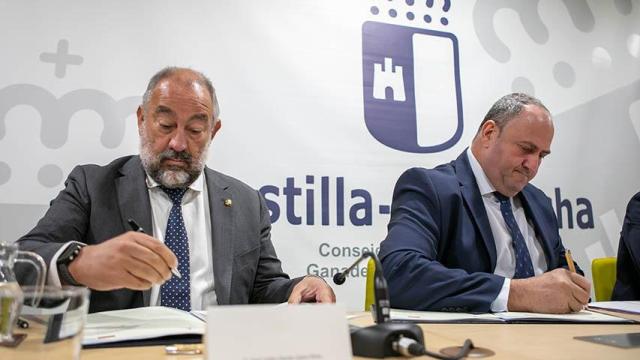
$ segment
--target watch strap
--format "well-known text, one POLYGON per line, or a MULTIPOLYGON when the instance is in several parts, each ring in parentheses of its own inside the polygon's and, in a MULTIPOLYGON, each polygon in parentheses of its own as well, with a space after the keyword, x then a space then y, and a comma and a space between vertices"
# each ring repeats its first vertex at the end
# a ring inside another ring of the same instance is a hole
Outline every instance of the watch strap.
POLYGON ((73 277, 69 271, 68 267, 70 263, 76 259, 79 254, 81 249, 86 245, 84 244, 74 242, 67 246, 67 247, 59 256, 56 263, 57 265, 58 275, 62 285, 82 286, 82 284, 78 283, 73 277))

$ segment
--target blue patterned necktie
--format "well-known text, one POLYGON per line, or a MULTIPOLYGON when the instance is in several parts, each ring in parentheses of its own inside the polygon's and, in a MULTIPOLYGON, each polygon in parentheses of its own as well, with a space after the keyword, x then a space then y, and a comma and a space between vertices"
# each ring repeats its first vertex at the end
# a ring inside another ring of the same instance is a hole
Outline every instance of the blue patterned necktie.
POLYGON ((515 253, 515 272, 513 278, 515 279, 526 278, 534 276, 534 271, 530 254, 526 245, 525 240, 519 228, 514 215, 509 198, 497 192, 493 192, 499 202, 501 212, 512 238, 512 243, 515 253))
POLYGON ((164 240, 166 246, 171 249, 176 256, 178 261, 178 269, 182 277, 172 276, 170 280, 164 283, 161 287, 161 305, 187 311, 191 311, 190 296, 190 271, 189 244, 181 207, 182 199, 187 189, 183 188, 172 189, 161 186, 161 188, 169 197, 173 203, 168 220, 164 240))

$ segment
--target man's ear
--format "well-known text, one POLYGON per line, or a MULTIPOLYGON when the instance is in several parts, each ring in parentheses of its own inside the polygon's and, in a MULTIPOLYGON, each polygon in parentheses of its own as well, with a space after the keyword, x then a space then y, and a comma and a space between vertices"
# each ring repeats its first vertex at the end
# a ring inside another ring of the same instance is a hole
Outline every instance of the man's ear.
POLYGON ((213 139, 216 134, 221 128, 221 119, 219 118, 215 120, 214 121, 214 125, 211 134, 211 139, 213 139))
POLYGON ((143 106, 139 106, 136 113, 137 117, 137 122, 139 133, 140 131, 141 126, 143 126, 144 116, 144 115, 142 107, 143 106))
POLYGON ((485 143, 489 142, 494 139, 500 134, 500 130, 495 121, 493 120, 487 120, 483 125, 480 130, 480 137, 484 144, 485 143))

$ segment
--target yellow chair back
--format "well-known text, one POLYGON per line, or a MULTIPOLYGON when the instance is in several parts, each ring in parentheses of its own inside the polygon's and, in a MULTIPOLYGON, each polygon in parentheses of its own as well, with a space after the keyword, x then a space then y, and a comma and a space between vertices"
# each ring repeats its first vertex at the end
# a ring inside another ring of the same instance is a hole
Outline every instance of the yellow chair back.
POLYGON ((616 279, 616 265, 617 261, 616 257, 607 257, 603 258, 596 258, 592 260, 592 272, 593 284, 596 301, 610 301, 615 283, 616 279))
POLYGON ((373 258, 368 259, 367 270, 366 285, 365 294, 365 298, 364 311, 371 311, 371 305, 374 304, 375 295, 374 292, 374 275, 376 266, 373 258))

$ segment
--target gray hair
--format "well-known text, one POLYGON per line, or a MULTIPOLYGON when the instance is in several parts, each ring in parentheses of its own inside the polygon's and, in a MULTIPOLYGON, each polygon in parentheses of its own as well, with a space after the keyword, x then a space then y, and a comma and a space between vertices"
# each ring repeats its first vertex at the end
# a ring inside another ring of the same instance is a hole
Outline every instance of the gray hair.
POLYGON ((542 103, 540 100, 532 96, 522 93, 512 93, 504 96, 494 103, 491 108, 485 116, 478 129, 478 134, 483 126, 488 120, 493 120, 501 131, 507 123, 521 112, 525 105, 534 105, 543 109, 548 113, 550 113, 548 109, 542 103))
POLYGON ((167 78, 180 71, 187 70, 196 74, 200 79, 199 83, 207 88, 210 94, 213 108, 213 118, 214 122, 219 118, 220 110, 215 90, 210 79, 201 72, 188 68, 184 68, 173 66, 169 66, 162 69, 152 76, 147 87, 142 99, 142 104, 145 109, 151 97, 153 91, 159 82, 166 78, 167 78))

